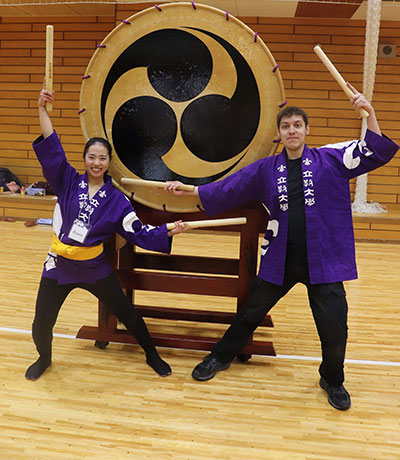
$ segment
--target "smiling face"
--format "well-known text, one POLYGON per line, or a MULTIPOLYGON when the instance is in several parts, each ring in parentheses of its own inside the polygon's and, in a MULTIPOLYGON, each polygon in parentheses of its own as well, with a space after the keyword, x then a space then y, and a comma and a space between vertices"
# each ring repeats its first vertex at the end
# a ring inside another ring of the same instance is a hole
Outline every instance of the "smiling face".
POLYGON ((89 180, 97 182, 102 179, 109 166, 110 160, 109 154, 107 148, 103 144, 96 142, 88 148, 84 158, 85 164, 85 168, 87 172, 89 180))
POLYGON ((278 129, 278 135, 286 149, 289 160, 299 158, 302 154, 305 142, 305 138, 309 133, 309 128, 306 124, 302 116, 296 114, 289 117, 283 117, 280 121, 278 129))

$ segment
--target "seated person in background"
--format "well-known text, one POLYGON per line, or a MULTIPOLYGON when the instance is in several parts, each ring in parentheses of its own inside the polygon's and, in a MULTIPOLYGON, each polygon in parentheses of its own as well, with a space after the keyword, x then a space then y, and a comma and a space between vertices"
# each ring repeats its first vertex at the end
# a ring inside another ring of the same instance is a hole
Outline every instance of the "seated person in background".
POLYGON ((7 168, 0 167, 0 187, 3 187, 4 191, 9 191, 12 193, 19 193, 21 189, 22 186, 24 186, 23 182, 11 171, 7 168))

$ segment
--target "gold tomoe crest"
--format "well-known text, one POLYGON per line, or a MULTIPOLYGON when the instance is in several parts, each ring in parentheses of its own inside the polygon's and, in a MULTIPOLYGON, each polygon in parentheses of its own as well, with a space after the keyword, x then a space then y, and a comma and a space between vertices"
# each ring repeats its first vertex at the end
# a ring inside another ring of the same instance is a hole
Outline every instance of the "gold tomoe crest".
MULTIPOLYGON (((114 180, 119 184, 122 177, 140 178, 150 180, 179 180, 185 183, 200 185, 218 180, 265 156, 275 153, 276 114, 285 100, 283 85, 277 64, 266 46, 257 34, 237 19, 220 10, 192 3, 173 3, 147 9, 125 20, 107 36, 92 57, 83 80, 80 100, 81 124, 85 138, 101 136, 109 140, 115 152, 110 168, 114 180)), ((193 197, 176 197, 144 187, 134 186, 134 199, 155 209, 186 212, 197 211, 198 199, 193 197)))

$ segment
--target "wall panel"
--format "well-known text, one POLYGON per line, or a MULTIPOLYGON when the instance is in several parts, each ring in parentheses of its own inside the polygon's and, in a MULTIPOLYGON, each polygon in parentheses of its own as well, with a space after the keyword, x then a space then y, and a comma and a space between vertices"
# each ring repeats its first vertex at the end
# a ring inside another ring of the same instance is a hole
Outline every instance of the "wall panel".
MULTIPOLYGON (((41 177, 41 169, 31 149, 31 142, 39 133, 36 106, 44 72, 45 42, 45 26, 52 23, 55 27, 54 62, 54 87, 56 91, 56 100, 52 117, 54 124, 60 135, 69 158, 75 166, 80 167, 80 154, 84 141, 81 133, 78 113, 81 78, 89 61, 97 46, 120 21, 153 4, 144 3, 131 5, 114 5, 114 15, 100 16, 0 17, 0 166, 9 167, 27 184, 41 177)), ((309 113, 311 130, 307 142, 312 146, 359 137, 361 122, 349 106, 347 99, 313 51, 314 44, 320 44, 346 80, 351 81, 357 88, 362 89, 365 22, 339 19, 246 17, 241 19, 259 34, 266 43, 279 64, 283 79, 289 104, 302 106, 309 113)), ((375 90, 373 100, 383 130, 396 141, 400 143, 400 56, 393 59, 378 59, 375 90)), ((369 175, 369 200, 378 201, 393 210, 400 210, 400 154, 389 165, 369 175)), ((380 36, 382 42, 395 44, 400 50, 400 22, 386 22, 381 23, 380 36)), ((350 188, 354 193, 354 182, 350 188)))

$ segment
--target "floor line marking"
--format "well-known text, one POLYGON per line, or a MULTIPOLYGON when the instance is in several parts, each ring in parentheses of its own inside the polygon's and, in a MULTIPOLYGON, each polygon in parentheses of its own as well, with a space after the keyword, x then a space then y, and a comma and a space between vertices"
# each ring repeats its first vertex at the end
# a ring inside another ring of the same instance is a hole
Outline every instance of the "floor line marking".
MULTIPOLYGON (((367 360, 351 359, 345 359, 345 363, 362 364, 376 365, 391 366, 400 367, 400 362, 382 361, 367 360)), ((321 361, 320 357, 299 356, 293 355, 281 355, 277 354, 275 358, 287 359, 298 360, 321 361)))
MULTIPOLYGON (((400 362, 384 361, 365 360, 351 359, 345 359, 345 363, 360 364, 376 365, 387 366, 400 367, 400 362)), ((259 356, 282 359, 300 360, 309 361, 321 361, 320 357, 305 356, 291 355, 277 354, 276 356, 262 355, 257 355, 259 356)), ((22 329, 4 327, 0 327, 0 332, 11 332, 25 334, 31 334, 31 331, 22 329)), ((54 337, 64 338, 69 339, 76 339, 76 336, 70 334, 66 334, 54 333, 54 337)), ((77 339, 80 340, 86 340, 84 339, 77 339)))
MULTIPOLYGON (((14 328, 0 327, 0 331, 3 332, 12 332, 24 334, 29 334, 29 336, 32 332, 29 330, 20 329, 14 328)), ((56 337, 63 338, 74 339, 77 338, 73 335, 67 334, 53 333, 53 336, 56 337)))

